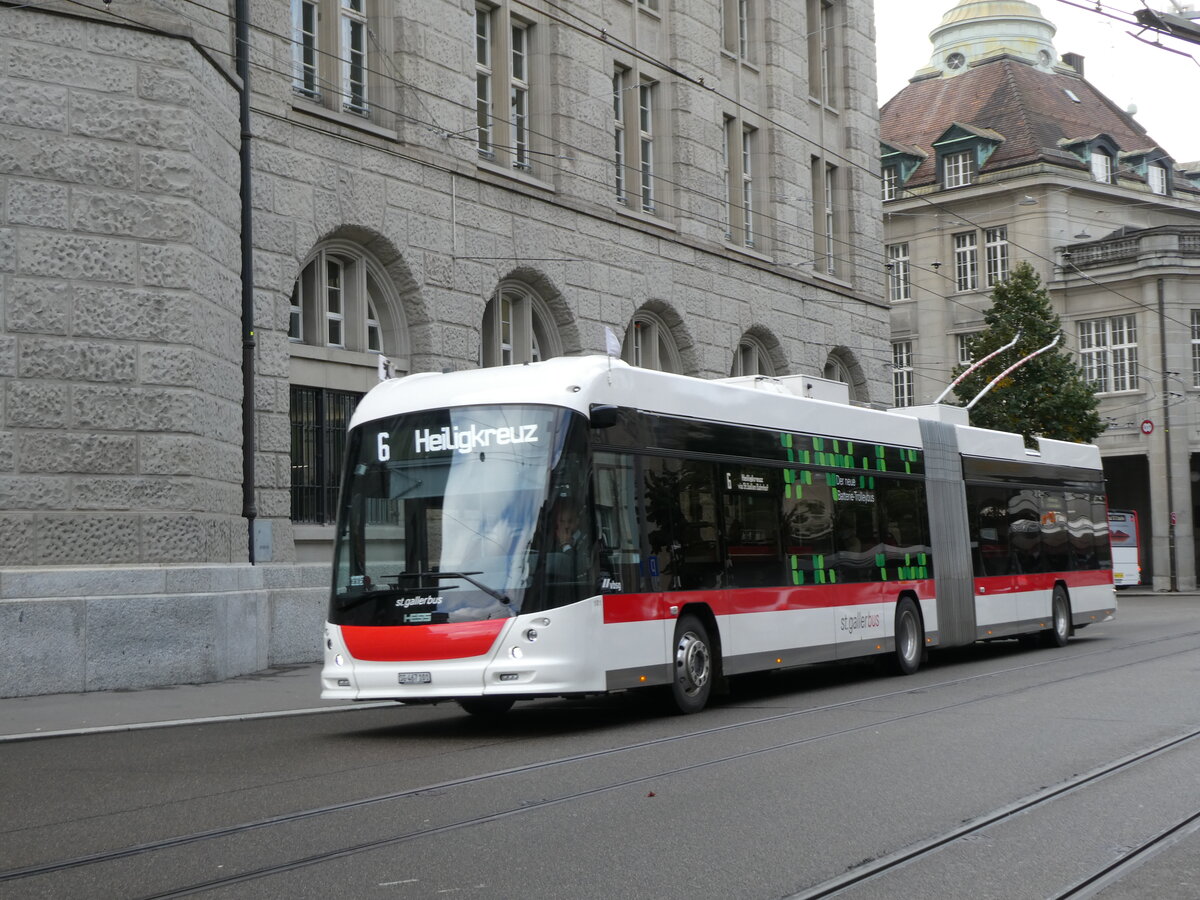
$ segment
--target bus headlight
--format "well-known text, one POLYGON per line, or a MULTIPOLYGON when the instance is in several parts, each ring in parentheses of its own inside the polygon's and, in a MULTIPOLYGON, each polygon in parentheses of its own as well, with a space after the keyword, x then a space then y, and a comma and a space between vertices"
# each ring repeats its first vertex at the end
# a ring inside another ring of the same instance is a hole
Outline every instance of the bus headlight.
POLYGON ((345 661, 343 655, 339 653, 334 656, 334 661, 335 665, 341 667, 345 665, 345 661))
POLYGON ((538 638, 538 634, 537 630, 533 628, 530 628, 525 631, 524 635, 527 641, 531 642, 535 642, 538 638))
POLYGON ((512 647, 510 650, 510 655, 515 659, 519 659, 523 657, 523 650, 519 647, 512 647))

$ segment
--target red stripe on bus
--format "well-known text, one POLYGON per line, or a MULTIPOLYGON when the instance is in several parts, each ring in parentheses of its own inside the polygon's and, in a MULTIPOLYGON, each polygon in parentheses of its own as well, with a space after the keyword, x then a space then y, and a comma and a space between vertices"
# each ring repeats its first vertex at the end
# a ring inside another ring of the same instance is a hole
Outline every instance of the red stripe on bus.
POLYGON ((341 626, 342 636, 348 650, 355 659, 369 661, 420 661, 468 658, 484 655, 492 648, 507 618, 474 622, 404 626, 341 626))
POLYGON ((1112 571, 1107 569, 1050 573, 1035 573, 1024 575, 992 576, 975 579, 976 593, 1001 594, 1034 591, 1051 591, 1057 582, 1062 581, 1068 588, 1112 585, 1112 571))
POLYGON ((707 605, 715 615, 751 614, 764 612, 865 605, 893 601, 901 591, 913 591, 920 599, 933 597, 934 583, 931 579, 900 582, 874 583, 858 583, 796 587, 771 587, 661 593, 605 595, 603 599, 603 619, 606 624, 625 623, 673 618, 677 615, 670 612, 672 606, 680 609, 689 604, 707 605))

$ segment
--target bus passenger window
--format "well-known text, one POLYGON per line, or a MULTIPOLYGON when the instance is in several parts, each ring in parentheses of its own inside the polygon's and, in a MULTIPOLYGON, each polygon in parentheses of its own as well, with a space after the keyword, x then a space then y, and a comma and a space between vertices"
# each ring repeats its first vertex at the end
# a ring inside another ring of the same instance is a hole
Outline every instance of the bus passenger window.
POLYGON ((723 505, 728 573, 727 585, 733 587, 777 586, 785 582, 781 535, 782 470, 752 466, 731 466, 722 468, 723 505))
POLYGON ((717 588, 721 586, 723 569, 718 550, 715 500, 713 490, 715 467, 706 462, 665 459, 646 459, 645 464, 646 535, 648 555, 653 558, 658 577, 652 579, 655 583, 651 590, 688 590, 717 588))
POLYGON ((967 486, 969 526, 973 552, 974 572, 976 577, 1008 575, 1010 571, 1008 506, 1008 489, 977 486, 967 486))
POLYGON ((1071 492, 1066 495, 1067 505, 1067 526, 1070 551, 1070 568, 1074 570, 1088 570, 1097 568, 1094 537, 1094 525, 1092 519, 1092 498, 1091 494, 1071 492))
POLYGON ((833 509, 832 492, 822 473, 813 473, 807 470, 789 470, 791 474, 784 476, 789 483, 784 495, 782 527, 786 568, 785 584, 798 586, 835 583, 836 578, 833 549, 833 509))

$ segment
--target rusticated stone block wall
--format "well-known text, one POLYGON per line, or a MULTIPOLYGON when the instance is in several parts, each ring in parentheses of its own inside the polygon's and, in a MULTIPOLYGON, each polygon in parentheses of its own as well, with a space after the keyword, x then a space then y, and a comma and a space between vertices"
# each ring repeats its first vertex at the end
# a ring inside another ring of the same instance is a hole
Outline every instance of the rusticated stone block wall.
POLYGON ((239 217, 236 89, 192 42, 81 18, 61 17, 26 9, 0 23, 0 371, 0 566, 226 562, 246 559, 246 532, 241 513, 241 382, 239 217))

